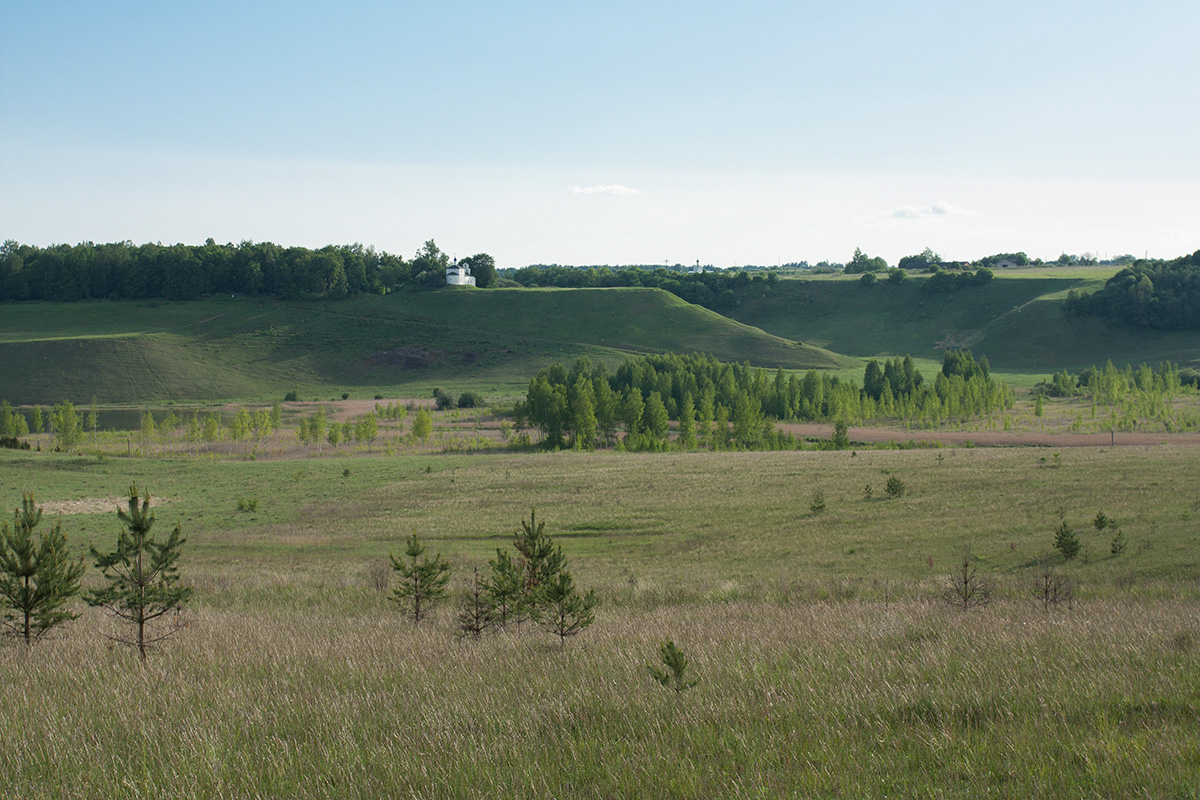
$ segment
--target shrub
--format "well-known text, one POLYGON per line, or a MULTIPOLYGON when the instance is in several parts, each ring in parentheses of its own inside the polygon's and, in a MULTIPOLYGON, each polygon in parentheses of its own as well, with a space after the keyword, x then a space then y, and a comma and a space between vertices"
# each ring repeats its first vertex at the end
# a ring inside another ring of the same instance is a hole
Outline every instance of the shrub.
POLYGON ((298 392, 294 391, 290 391, 285 394, 284 399, 285 402, 294 402, 298 401, 298 392))
POLYGON ((896 476, 890 476, 887 481, 885 488, 887 495, 892 498, 898 498, 903 497, 907 488, 905 483, 896 476))
POLYGON ((457 404, 458 408, 479 408, 485 406, 485 401, 483 396, 476 392, 468 391, 461 394, 458 399, 457 404))
POLYGON ((1040 569, 1035 580, 1033 594, 1044 610, 1064 602, 1070 605, 1073 599, 1073 584, 1070 579, 1058 573, 1049 559, 1042 559, 1040 569))

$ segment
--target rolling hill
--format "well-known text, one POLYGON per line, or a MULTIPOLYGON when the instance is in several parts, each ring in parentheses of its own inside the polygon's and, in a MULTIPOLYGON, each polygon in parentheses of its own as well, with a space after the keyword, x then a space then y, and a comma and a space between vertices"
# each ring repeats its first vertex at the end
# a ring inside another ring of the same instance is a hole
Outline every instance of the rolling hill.
POLYGON ((709 351, 721 359, 789 369, 848 368, 854 360, 773 335, 686 302, 658 289, 558 290, 481 290, 449 288, 435 292, 364 296, 338 301, 287 302, 258 298, 219 298, 193 302, 123 301, 63 304, 11 303, 0 306, 0 397, 15 403, 52 403, 65 399, 106 403, 279 397, 293 389, 310 396, 341 392, 427 395, 437 385, 516 394, 536 370, 553 360, 570 361, 580 356, 614 362, 632 353, 709 351))
POLYGON ((1183 366, 1200 366, 1200 333, 1193 331, 1160 331, 1113 326, 1094 318, 1067 317, 1061 304, 1070 288, 1091 291, 1101 286, 1110 272, 1063 270, 998 274, 990 283, 941 294, 929 294, 921 289, 922 277, 910 278, 897 285, 884 282, 864 288, 857 279, 825 280, 784 280, 769 288, 759 284, 739 296, 739 304, 725 313, 732 318, 774 334, 861 358, 892 354, 940 361, 943 347, 970 347, 977 356, 986 355, 994 368, 1003 372, 1047 374, 1066 368, 1074 371, 1112 359, 1115 364, 1171 361, 1183 366))

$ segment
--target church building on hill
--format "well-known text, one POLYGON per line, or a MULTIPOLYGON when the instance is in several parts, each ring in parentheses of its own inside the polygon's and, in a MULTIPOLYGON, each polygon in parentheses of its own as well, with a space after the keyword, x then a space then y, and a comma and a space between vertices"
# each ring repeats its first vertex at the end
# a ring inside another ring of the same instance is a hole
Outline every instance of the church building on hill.
POLYGON ((459 265, 456 258, 453 263, 446 268, 446 283, 450 285, 463 285, 476 286, 476 279, 471 275, 468 267, 459 265))

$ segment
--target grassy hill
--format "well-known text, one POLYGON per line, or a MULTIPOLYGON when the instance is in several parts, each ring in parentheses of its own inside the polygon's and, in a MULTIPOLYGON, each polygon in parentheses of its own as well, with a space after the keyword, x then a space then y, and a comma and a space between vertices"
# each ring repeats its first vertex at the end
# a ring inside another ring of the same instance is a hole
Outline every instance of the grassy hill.
POLYGON ((978 355, 986 355, 996 369, 1007 372, 1044 374, 1066 368, 1076 370, 1111 359, 1118 364, 1171 360, 1183 366, 1200 364, 1200 333, 1193 331, 1156 331, 1114 327, 1094 318, 1067 318, 1060 303, 1072 287, 1088 292, 1100 287, 1112 270, 1049 271, 1000 273, 988 284, 933 296, 921 290, 922 277, 911 278, 898 285, 883 283, 865 288, 855 279, 829 280, 783 280, 772 288, 751 289, 729 316, 769 332, 860 358, 891 354, 941 360, 941 348, 948 345, 969 347, 978 355))
POLYGON ((692 305, 658 289, 547 290, 462 290, 360 297, 340 301, 284 302, 259 298, 221 298, 195 302, 129 301, 64 304, 7 304, 0 307, 0 396, 14 403, 52 403, 66 398, 74 401, 129 402, 279 397, 293 388, 308 396, 350 393, 428 394, 434 386, 508 394, 522 389, 532 373, 549 362, 585 356, 608 361, 643 352, 711 352, 719 358, 794 369, 847 367, 852 360, 781 338, 692 305))

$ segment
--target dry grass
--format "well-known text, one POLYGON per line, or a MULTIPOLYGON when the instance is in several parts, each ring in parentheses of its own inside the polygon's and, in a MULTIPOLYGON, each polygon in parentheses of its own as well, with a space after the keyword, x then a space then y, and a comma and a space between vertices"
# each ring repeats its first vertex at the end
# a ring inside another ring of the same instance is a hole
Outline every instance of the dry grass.
POLYGON ((191 627, 142 667, 127 652, 109 649, 90 626, 27 654, 10 647, 0 668, 4 682, 24 689, 2 695, 0 712, 20 730, 0 752, 0 794, 17 797, 557 797, 832 796, 1183 797, 1200 783, 1200 645, 1200 615, 1194 603, 1110 601, 1050 615, 1014 603, 969 615, 928 603, 717 603, 603 612, 594 628, 562 650, 531 629, 474 642, 450 634, 449 608, 417 629, 388 612, 268 614, 202 610, 189 615, 191 627), (651 682, 643 670, 668 636, 688 653, 700 685, 677 698, 651 682))

